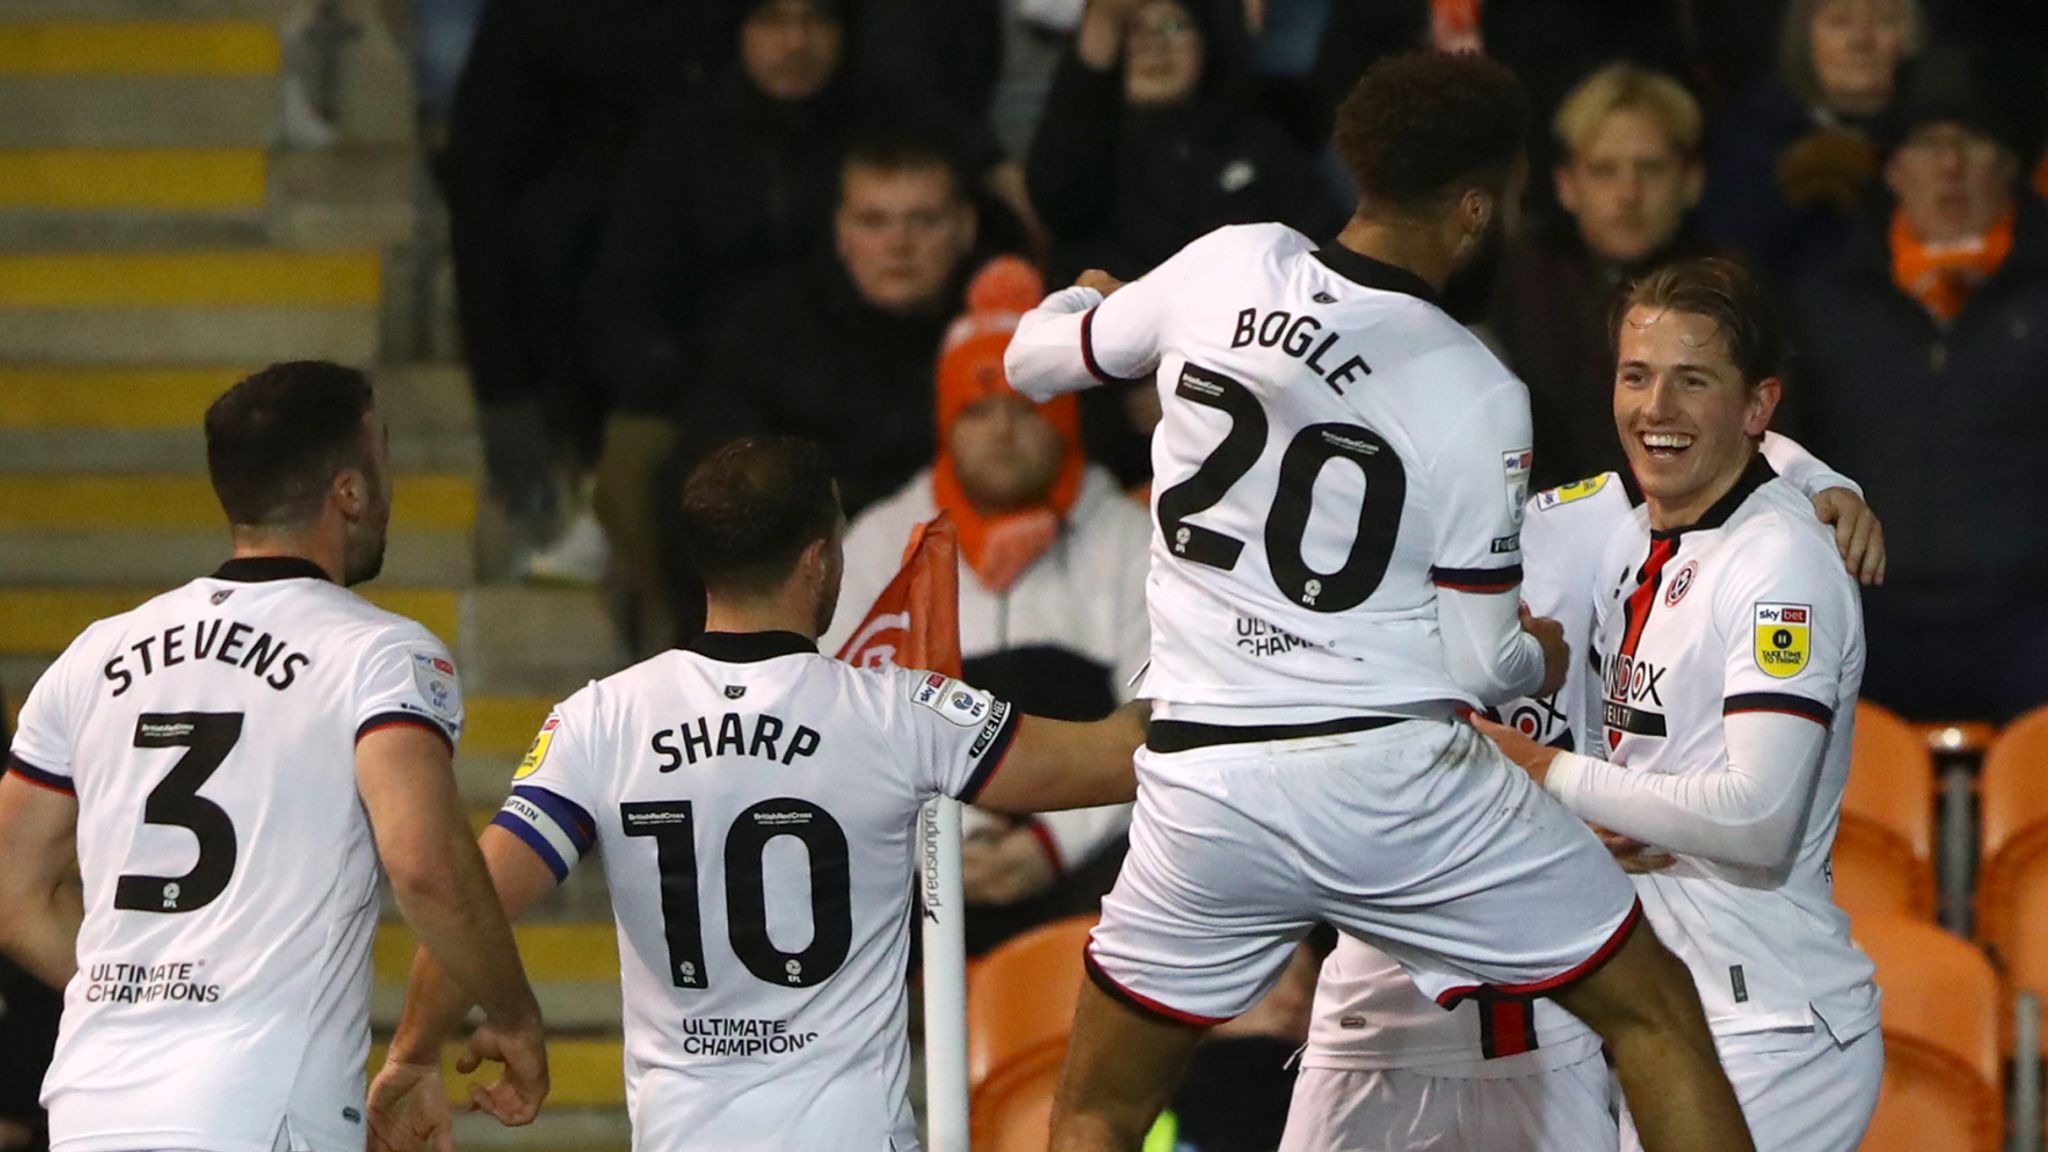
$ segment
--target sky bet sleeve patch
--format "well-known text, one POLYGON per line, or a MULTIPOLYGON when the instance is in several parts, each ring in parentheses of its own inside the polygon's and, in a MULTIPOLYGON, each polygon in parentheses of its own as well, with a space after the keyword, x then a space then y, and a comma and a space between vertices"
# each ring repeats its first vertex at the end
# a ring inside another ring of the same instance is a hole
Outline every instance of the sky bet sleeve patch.
POLYGON ((526 754, 517 767, 513 779, 521 780, 530 776, 540 768, 548 754, 555 731, 559 725, 559 718, 551 714, 544 723, 526 754))
POLYGON ((1773 678, 1788 679, 1806 668, 1811 654, 1811 607, 1803 604, 1759 602, 1754 607, 1754 656, 1759 669, 1773 678))

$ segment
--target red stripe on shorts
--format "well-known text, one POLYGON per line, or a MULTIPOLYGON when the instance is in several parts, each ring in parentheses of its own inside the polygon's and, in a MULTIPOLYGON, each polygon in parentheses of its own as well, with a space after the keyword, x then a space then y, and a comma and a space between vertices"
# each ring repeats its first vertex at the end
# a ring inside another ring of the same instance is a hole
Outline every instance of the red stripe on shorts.
POLYGON ((1606 963, 1627 940, 1641 921, 1643 909, 1639 899, 1634 901, 1627 915, 1606 941, 1587 959, 1562 973, 1545 980, 1524 984, 1476 985, 1457 986, 1436 996, 1437 1003, 1444 1008, 1453 1008, 1466 999, 1476 997, 1485 1000, 1546 996, 1586 978, 1606 963))
POLYGON ((1096 985, 1108 996, 1138 1011, 1188 1026, 1207 1028, 1226 1022, 1231 1017, 1207 1017, 1181 1011, 1130 990, 1117 981, 1102 968, 1093 955, 1092 947, 1083 953, 1086 971, 1096 985))

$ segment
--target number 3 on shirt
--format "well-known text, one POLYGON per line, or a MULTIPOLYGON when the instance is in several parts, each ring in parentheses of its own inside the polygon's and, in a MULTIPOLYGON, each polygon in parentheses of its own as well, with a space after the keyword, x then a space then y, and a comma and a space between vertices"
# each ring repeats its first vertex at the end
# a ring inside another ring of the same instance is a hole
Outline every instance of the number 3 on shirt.
MULTIPOLYGON (((1264 538, 1269 570, 1281 595, 1291 602, 1316 612, 1345 612, 1368 599, 1384 578, 1394 547, 1405 495, 1405 469, 1387 441, 1372 430, 1356 424, 1322 423, 1305 426, 1290 442, 1281 459, 1279 484, 1266 519, 1264 538), (1366 480, 1367 497, 1361 504, 1350 552, 1336 572, 1314 572, 1302 556, 1316 481, 1326 463, 1339 458, 1357 465, 1366 480)), ((1177 557, 1227 571, 1235 567, 1245 541, 1186 521, 1217 504, 1255 466, 1264 450, 1269 421, 1258 400, 1240 381, 1193 365, 1186 365, 1174 392, 1179 398, 1226 413, 1231 422, 1229 432, 1189 478, 1159 493, 1157 508, 1161 533, 1170 552, 1177 557)))
POLYGON ((115 909, 172 914, 193 912, 209 905, 225 891, 232 877, 238 854, 236 830, 227 812, 197 792, 222 765, 239 740, 243 726, 243 713, 144 713, 138 717, 132 746, 139 748, 183 747, 186 751, 144 801, 143 823, 188 829, 198 840, 198 856, 190 871, 179 877, 127 874, 117 877, 114 899, 115 909))
MULTIPOLYGON (((849 846, 841 825, 825 810, 803 799, 779 798, 762 801, 743 811, 727 831, 723 851, 729 939, 734 953, 757 979, 786 987, 810 987, 829 979, 846 962, 852 936, 849 846), (807 849, 813 932, 810 944, 799 953, 777 950, 768 933, 764 860, 768 843, 782 835, 799 839, 807 849)), ((693 805, 688 801, 626 802, 620 805, 624 835, 654 838, 661 881, 661 902, 672 983, 678 988, 708 988, 702 933, 693 805)))

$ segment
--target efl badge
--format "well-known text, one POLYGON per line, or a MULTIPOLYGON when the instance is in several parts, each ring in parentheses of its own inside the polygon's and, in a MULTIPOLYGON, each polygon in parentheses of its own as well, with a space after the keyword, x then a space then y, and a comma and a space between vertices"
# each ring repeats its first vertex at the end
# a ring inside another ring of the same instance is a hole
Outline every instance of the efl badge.
POLYGON ((1529 477, 1533 462, 1532 450, 1503 453, 1502 458, 1510 523, 1519 529, 1523 521, 1525 506, 1529 496, 1529 477))
POLYGON ((513 778, 515 781, 526 778, 536 772, 544 761, 550 748, 553 735, 559 724, 558 716, 550 715, 543 725, 522 761, 518 765, 513 778))
POLYGON ((446 657, 430 652, 413 652, 412 657, 415 683, 430 712, 436 716, 452 723, 460 714, 456 667, 446 657))
POLYGON ((1756 603, 1754 611, 1754 656, 1759 669, 1773 678, 1785 679, 1795 676, 1808 665, 1811 650, 1810 605, 1779 603, 1756 603))

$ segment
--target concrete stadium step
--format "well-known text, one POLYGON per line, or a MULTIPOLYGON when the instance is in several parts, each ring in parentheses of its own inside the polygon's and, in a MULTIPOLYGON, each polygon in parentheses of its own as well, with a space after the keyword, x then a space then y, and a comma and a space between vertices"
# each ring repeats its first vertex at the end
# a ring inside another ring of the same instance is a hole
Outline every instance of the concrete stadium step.
MULTIPOLYGON (((197 430, 207 406, 224 390, 257 368, 255 363, 204 367, 160 366, 83 366, 0 365, 0 434, 16 430, 42 433, 54 430, 197 430)), ((373 369, 378 406, 398 445, 406 436, 429 436, 443 440, 474 435, 475 409, 465 373, 460 366, 427 364, 373 369)))
POLYGON ((154 21, 179 20, 233 20, 278 23, 292 8, 295 0, 0 0, 0 22, 8 23, 154 21))
MULTIPOLYGON (((466 694, 553 697, 567 694, 590 679, 608 674, 621 666, 611 624, 595 594, 580 590, 522 587, 449 589, 387 588, 378 583, 362 590, 370 601, 420 622, 451 646, 458 658, 466 694)), ((17 700, 41 669, 93 621, 131 609, 160 588, 0 587, 0 679, 17 700)))
MULTIPOLYGON (((229 544, 226 528, 210 531, 136 531, 16 530, 0 531, 0 583, 81 587, 114 583, 170 587, 214 568, 227 553, 229 544)), ((474 582, 476 572, 474 540, 466 531, 425 531, 393 529, 381 578, 399 586, 460 587, 474 582)))
POLYGON ((276 25, 272 21, 239 19, 24 19, 0 8, 0 72, 0 76, 127 76, 132 77, 273 75, 281 71, 282 53, 276 25))
MULTIPOLYGON (((223 527, 221 508, 205 475, 0 475, 0 533, 17 530, 56 531, 214 529, 223 527)), ((391 521, 393 528, 462 533, 469 531, 476 522, 478 496, 474 479, 457 475, 414 475, 395 483, 391 521)))
POLYGON ((194 212, 259 214, 267 204, 267 159, 262 148, 110 148, 54 147, 0 151, 0 209, 63 211, 134 210, 183 213, 194 212))
POLYGON ((544 1149, 548 1152, 629 1152, 631 1145, 630 1123, 623 1108, 571 1109, 554 1107, 553 1099, 531 1125, 519 1128, 507 1128, 483 1114, 459 1113, 454 1116, 453 1133, 457 1149, 544 1149))
POLYGON ((375 252, 297 252, 253 249, 198 252, 0 254, 0 359, 20 363, 214 364, 316 357, 349 362, 374 361, 380 346, 381 257, 375 252))
MULTIPOLYGON (((117 475, 139 475, 201 470, 205 467, 204 438, 200 426, 157 429, 57 427, 17 428, 0 419, 0 472, 22 474, 57 474, 87 472, 117 475)), ((424 473, 476 474, 482 466, 481 446, 471 437, 449 434, 447 429, 416 428, 391 422, 389 456, 401 500, 412 477, 424 473)))
MULTIPOLYGON (((551 1040, 548 1047, 551 1090, 547 1105, 548 1109, 623 1108, 625 1101, 623 1075, 623 1045, 619 1039, 570 1037, 551 1040)), ((465 1101, 471 1082, 487 1082, 498 1074, 495 1069, 487 1066, 474 1076, 462 1076, 455 1072, 455 1062, 462 1052, 461 1045, 451 1042, 443 1052, 443 1074, 453 1103, 465 1101)), ((386 1045, 380 1042, 372 1045, 369 1068, 374 1070, 383 1064, 386 1045)))
MULTIPOLYGON (((515 937, 526 972, 542 1002, 542 1010, 551 1030, 618 1033, 621 1017, 621 992, 615 929, 606 910, 601 910, 602 920, 553 923, 526 920, 514 925, 515 937)), ((373 948, 372 1026, 386 1031, 395 1025, 417 940, 411 929, 399 921, 380 925, 373 948)))
POLYGON ((82 148, 266 148, 280 136, 279 81, 273 74, 233 76, 151 77, 74 75, 0 76, 0 147, 15 149, 63 147, 82 148))

